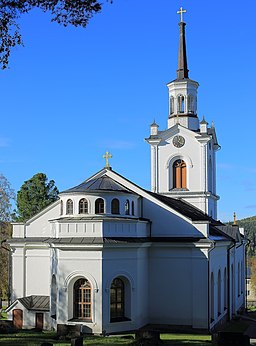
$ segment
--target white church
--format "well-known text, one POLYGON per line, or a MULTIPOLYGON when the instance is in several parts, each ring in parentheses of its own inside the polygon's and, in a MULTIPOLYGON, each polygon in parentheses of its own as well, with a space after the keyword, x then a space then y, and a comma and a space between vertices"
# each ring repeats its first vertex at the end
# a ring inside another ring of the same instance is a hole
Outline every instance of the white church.
POLYGON ((80 184, 60 193, 58 200, 26 222, 13 224, 13 237, 8 241, 12 255, 12 272, 11 277, 12 303, 8 308, 8 314, 18 328, 56 329, 60 326, 79 326, 84 333, 103 334, 137 330, 146 326, 160 329, 178 327, 211 331, 219 324, 230 319, 245 306, 245 239, 242 231, 236 224, 227 226, 217 220, 216 165, 216 152, 220 149, 214 126, 209 127, 204 117, 200 122, 197 113, 197 96, 198 82, 190 79, 187 64, 185 34, 185 24, 182 17, 183 11, 181 7, 178 63, 177 78, 167 85, 169 93, 169 111, 166 129, 160 131, 155 121, 151 126, 147 142, 150 146, 151 156, 151 191, 147 191, 116 172, 109 166, 108 159, 111 155, 106 152, 106 166, 80 184))

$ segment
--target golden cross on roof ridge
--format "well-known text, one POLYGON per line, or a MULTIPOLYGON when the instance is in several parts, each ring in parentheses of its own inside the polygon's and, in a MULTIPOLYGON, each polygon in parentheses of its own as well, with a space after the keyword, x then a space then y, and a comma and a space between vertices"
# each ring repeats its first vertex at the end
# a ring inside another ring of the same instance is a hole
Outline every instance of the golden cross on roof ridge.
POLYGON ((105 155, 103 155, 103 159, 104 157, 106 161, 105 167, 110 167, 109 164, 109 159, 112 158, 112 154, 110 152, 106 151, 105 155))
POLYGON ((176 12, 178 13, 176 14, 180 14, 180 22, 183 22, 183 13, 186 13, 187 11, 181 7, 180 6, 180 10, 176 12))

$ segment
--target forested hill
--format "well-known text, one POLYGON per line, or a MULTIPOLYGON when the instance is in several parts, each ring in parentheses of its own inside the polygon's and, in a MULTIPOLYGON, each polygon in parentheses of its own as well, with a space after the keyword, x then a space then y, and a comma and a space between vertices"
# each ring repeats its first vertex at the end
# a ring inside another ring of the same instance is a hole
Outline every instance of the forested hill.
POLYGON ((244 228, 245 230, 246 235, 250 242, 250 244, 247 249, 248 249, 248 255, 252 256, 256 256, 256 216, 252 216, 244 219, 238 220, 237 222, 239 226, 244 228))

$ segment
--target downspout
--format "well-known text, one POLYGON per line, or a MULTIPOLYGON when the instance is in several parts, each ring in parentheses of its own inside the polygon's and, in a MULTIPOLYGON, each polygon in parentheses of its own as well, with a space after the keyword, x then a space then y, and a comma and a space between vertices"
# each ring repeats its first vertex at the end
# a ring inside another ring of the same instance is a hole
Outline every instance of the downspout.
POLYGON ((8 301, 8 306, 10 305, 11 301, 11 294, 12 278, 11 276, 12 272, 11 267, 12 269, 12 261, 11 250, 3 245, 4 242, 5 244, 7 240, 6 239, 1 241, 1 248, 7 251, 8 251, 8 291, 7 295, 8 301))
POLYGON ((211 246, 208 252, 208 332, 210 329, 210 322, 211 318, 210 313, 210 306, 211 302, 210 295, 210 252, 215 249, 216 243, 213 241, 212 240, 211 246))

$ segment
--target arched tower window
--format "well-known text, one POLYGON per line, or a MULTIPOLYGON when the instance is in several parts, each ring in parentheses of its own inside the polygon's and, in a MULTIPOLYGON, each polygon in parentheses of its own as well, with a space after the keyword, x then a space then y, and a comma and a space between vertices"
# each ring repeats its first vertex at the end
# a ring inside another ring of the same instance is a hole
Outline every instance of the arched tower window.
POLYGON ((130 204, 129 200, 126 200, 125 205, 125 213, 126 215, 130 215, 130 204))
POLYGON ((169 113, 170 115, 174 113, 174 98, 172 95, 170 98, 170 103, 169 108, 170 106, 169 110, 169 113))
POLYGON ((104 212, 104 200, 102 198, 98 198, 95 202, 95 214, 103 214, 104 212))
POLYGON ((115 278, 112 282, 110 292, 110 321, 112 322, 116 322, 124 319, 125 315, 125 286, 123 280, 119 278, 115 278))
POLYGON ((193 115, 194 111, 194 97, 192 95, 188 95, 188 113, 192 113, 193 115))
POLYGON ((173 188, 181 189, 182 187, 183 189, 187 188, 187 182, 186 184, 187 176, 187 170, 185 162, 183 160, 179 159, 180 160, 176 160, 173 165, 173 188))
POLYGON ((83 278, 84 279, 79 279, 75 282, 73 291, 74 295, 74 318, 85 320, 91 320, 92 313, 92 309, 91 302, 92 302, 91 295, 92 292, 91 287, 89 281, 83 278))
POLYGON ((119 201, 119 200, 115 198, 115 200, 114 198, 111 202, 111 213, 114 214, 120 214, 119 201))
POLYGON ((185 111, 185 99, 183 95, 179 95, 178 98, 178 113, 184 113, 185 111))
POLYGON ((68 199, 66 203, 66 214, 73 214, 73 201, 70 199, 68 199))
POLYGON ((79 214, 87 214, 88 212, 88 201, 84 198, 82 199, 80 199, 79 204, 79 214))

